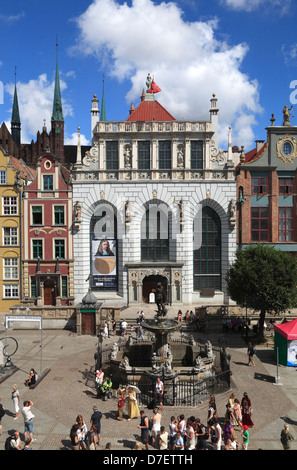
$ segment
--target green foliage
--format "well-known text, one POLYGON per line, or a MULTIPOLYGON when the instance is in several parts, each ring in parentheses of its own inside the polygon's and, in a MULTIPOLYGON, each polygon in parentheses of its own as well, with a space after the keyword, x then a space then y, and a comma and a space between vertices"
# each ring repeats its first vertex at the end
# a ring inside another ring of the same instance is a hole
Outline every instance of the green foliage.
POLYGON ((239 305, 263 312, 274 311, 278 313, 297 306, 297 260, 290 254, 271 247, 258 244, 246 248, 237 250, 235 263, 229 267, 226 278, 228 295, 239 305))

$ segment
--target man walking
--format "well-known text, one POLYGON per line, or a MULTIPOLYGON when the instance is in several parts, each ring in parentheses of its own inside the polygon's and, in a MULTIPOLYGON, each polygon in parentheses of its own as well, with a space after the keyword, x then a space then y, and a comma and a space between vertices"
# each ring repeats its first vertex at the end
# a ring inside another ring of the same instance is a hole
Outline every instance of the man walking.
POLYGON ((29 438, 33 441, 34 422, 33 420, 35 417, 31 410, 33 406, 33 402, 29 400, 23 402, 22 414, 24 419, 24 427, 25 425, 24 433, 25 441, 28 437, 29 438))
POLYGON ((148 418, 143 410, 141 410, 140 413, 140 425, 138 425, 138 428, 141 429, 141 438, 146 450, 149 450, 149 422, 148 418))
POLYGON ((101 435, 101 423, 102 413, 99 411, 98 410, 97 406, 94 406, 93 409, 93 413, 90 420, 91 425, 95 425, 97 429, 98 445, 99 447, 101 435))

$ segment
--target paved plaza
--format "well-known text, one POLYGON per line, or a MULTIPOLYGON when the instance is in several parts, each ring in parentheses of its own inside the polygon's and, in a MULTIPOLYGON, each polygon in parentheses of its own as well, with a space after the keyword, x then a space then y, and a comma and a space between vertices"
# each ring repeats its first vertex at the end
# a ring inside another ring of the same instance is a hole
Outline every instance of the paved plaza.
MULTIPOLYGON (((93 407, 95 403, 103 414, 101 432, 101 443, 99 450, 103 450, 107 442, 111 442, 113 450, 131 450, 136 442, 140 440, 140 433, 138 429, 139 419, 120 421, 115 420, 117 401, 115 397, 105 402, 96 398, 93 382, 89 380, 89 371, 94 368, 98 338, 90 336, 79 336, 68 331, 56 330, 43 330, 42 347, 40 347, 41 333, 38 329, 22 330, 11 328, 6 332, 17 339, 19 346, 17 352, 12 358, 14 364, 18 369, 13 375, 0 384, 0 395, 6 414, 2 420, 3 432, 0 438, 0 449, 4 449, 6 437, 15 430, 19 430, 23 438, 24 425, 21 415, 17 421, 13 419, 13 407, 11 395, 13 385, 17 383, 21 396, 21 402, 26 399, 31 399, 34 404, 33 408, 35 420, 33 450, 65 450, 70 449, 69 431, 79 413, 83 416, 88 426, 93 407), (39 372, 51 369, 34 390, 25 387, 24 383, 32 367, 39 372)), ((280 434, 285 422, 289 423, 292 434, 297 438, 297 370, 293 367, 279 367, 278 376, 272 347, 257 347, 256 367, 247 366, 246 344, 238 333, 226 333, 208 330, 204 336, 214 343, 225 341, 227 352, 231 356, 232 388, 228 392, 216 397, 219 417, 223 418, 225 414, 225 406, 232 391, 241 400, 243 392, 247 392, 252 401, 254 427, 250 431, 249 450, 281 450, 280 434)), ((194 408, 165 407, 161 424, 168 428, 171 416, 183 413, 185 417, 194 416, 206 423, 208 403, 206 402, 194 408)), ((124 312, 125 318, 136 318, 136 310, 128 309, 124 312)), ((0 339, 4 337, 4 326, 1 322, 0 339)), ((292 449, 297 449, 297 439, 292 445, 292 449)), ((109 342, 116 341, 113 337, 104 341, 109 342)), ((152 411, 145 409, 146 413, 151 416, 152 411)), ((177 313, 171 310, 169 315, 173 316, 177 313)), ((238 438, 241 443, 241 436, 238 428, 238 438)), ((147 317, 153 313, 147 311, 147 317)))

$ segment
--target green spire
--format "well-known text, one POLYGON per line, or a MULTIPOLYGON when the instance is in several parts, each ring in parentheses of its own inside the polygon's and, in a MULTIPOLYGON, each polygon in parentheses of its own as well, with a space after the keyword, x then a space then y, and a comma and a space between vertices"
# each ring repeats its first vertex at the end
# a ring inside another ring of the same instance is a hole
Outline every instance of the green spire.
POLYGON ((103 80, 103 89, 101 105, 100 120, 101 121, 106 121, 106 112, 105 105, 104 88, 104 78, 103 80))
POLYGON ((57 46, 56 53, 56 71, 55 80, 54 99, 53 104, 52 121, 57 121, 59 122, 64 121, 63 113, 62 108, 62 103, 60 85, 59 73, 58 60, 58 44, 55 45, 57 46))
POLYGON ((11 125, 11 130, 12 136, 15 141, 18 145, 20 145, 21 131, 21 125, 19 109, 17 92, 16 81, 16 70, 15 72, 15 82, 14 95, 12 112, 11 125))

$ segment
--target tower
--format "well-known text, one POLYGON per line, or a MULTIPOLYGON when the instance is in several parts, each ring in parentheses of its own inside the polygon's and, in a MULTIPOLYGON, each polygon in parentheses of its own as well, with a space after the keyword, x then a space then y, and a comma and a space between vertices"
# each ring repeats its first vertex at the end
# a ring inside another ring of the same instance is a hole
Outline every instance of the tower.
MULTIPOLYGON (((15 79, 15 81, 14 96, 12 114, 11 123, 11 133, 14 140, 17 145, 20 146, 21 142, 21 126, 19 110, 18 101, 16 82, 16 78, 15 79)), ((16 77, 16 73, 15 72, 15 77, 16 77)))
POLYGON ((58 157, 60 161, 64 161, 64 119, 63 115, 61 94, 60 85, 59 73, 58 60, 58 43, 56 46, 56 62, 55 85, 54 92, 53 109, 51 121, 52 147, 52 153, 58 157))

